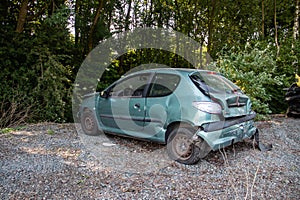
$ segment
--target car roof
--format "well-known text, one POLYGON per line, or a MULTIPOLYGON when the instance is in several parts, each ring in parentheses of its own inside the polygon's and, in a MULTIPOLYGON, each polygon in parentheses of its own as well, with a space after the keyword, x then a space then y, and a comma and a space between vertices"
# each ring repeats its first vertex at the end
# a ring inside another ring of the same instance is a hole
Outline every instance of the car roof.
POLYGON ((128 75, 144 73, 150 72, 149 73, 157 72, 164 73, 168 73, 172 72, 176 74, 191 74, 193 72, 199 72, 197 71, 202 72, 200 71, 204 72, 208 72, 211 70, 207 70, 192 68, 153 68, 155 69, 150 69, 142 70, 132 73, 128 74, 128 75))

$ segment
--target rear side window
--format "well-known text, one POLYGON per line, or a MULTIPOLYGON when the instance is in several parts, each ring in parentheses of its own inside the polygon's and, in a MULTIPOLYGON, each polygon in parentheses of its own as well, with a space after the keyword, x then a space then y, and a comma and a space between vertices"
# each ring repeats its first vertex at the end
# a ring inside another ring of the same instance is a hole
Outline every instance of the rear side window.
POLYGON ((151 84, 150 90, 148 96, 149 97, 161 97, 166 96, 172 94, 178 85, 180 80, 180 77, 176 75, 172 74, 156 74, 151 84))
POLYGON ((204 72, 199 72, 193 73, 190 77, 193 82, 204 94, 209 95, 209 93, 232 93, 237 91, 241 91, 237 86, 227 79, 221 75, 215 72, 203 71, 204 72))

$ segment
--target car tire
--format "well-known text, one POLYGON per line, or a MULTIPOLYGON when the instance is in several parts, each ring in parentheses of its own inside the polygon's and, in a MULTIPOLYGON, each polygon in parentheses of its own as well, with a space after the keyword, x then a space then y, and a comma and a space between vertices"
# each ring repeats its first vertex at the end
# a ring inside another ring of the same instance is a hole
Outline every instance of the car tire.
POLYGON ((97 122, 92 111, 88 110, 85 110, 82 115, 80 121, 81 121, 81 125, 83 132, 87 135, 95 136, 100 134, 100 131, 98 129, 97 122))
POLYGON ((167 151, 170 158, 180 163, 181 163, 189 165, 196 164, 200 159, 205 157, 210 151, 209 145, 202 139, 200 137, 198 141, 193 141, 192 138, 196 131, 192 128, 188 127, 176 127, 178 128, 173 129, 170 134, 167 141, 167 151))

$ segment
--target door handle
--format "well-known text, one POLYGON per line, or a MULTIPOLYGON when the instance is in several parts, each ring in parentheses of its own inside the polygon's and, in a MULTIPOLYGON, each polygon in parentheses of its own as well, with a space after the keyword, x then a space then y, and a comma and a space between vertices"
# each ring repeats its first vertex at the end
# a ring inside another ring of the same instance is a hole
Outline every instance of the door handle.
POLYGON ((134 109, 140 109, 140 105, 141 104, 137 103, 134 105, 134 109))

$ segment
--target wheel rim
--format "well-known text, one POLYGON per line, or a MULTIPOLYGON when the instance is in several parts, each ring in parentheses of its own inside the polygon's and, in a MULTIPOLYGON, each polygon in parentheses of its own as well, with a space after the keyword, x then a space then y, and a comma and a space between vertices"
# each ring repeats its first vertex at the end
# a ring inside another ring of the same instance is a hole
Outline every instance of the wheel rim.
POLYGON ((87 116, 84 121, 85 128, 89 131, 91 131, 93 128, 95 124, 93 118, 89 116, 87 116))
POLYGON ((179 157, 184 160, 189 158, 191 156, 192 152, 192 143, 190 139, 186 136, 179 134, 178 133, 175 137, 173 142, 172 143, 172 147, 174 151, 177 155, 179 157))

